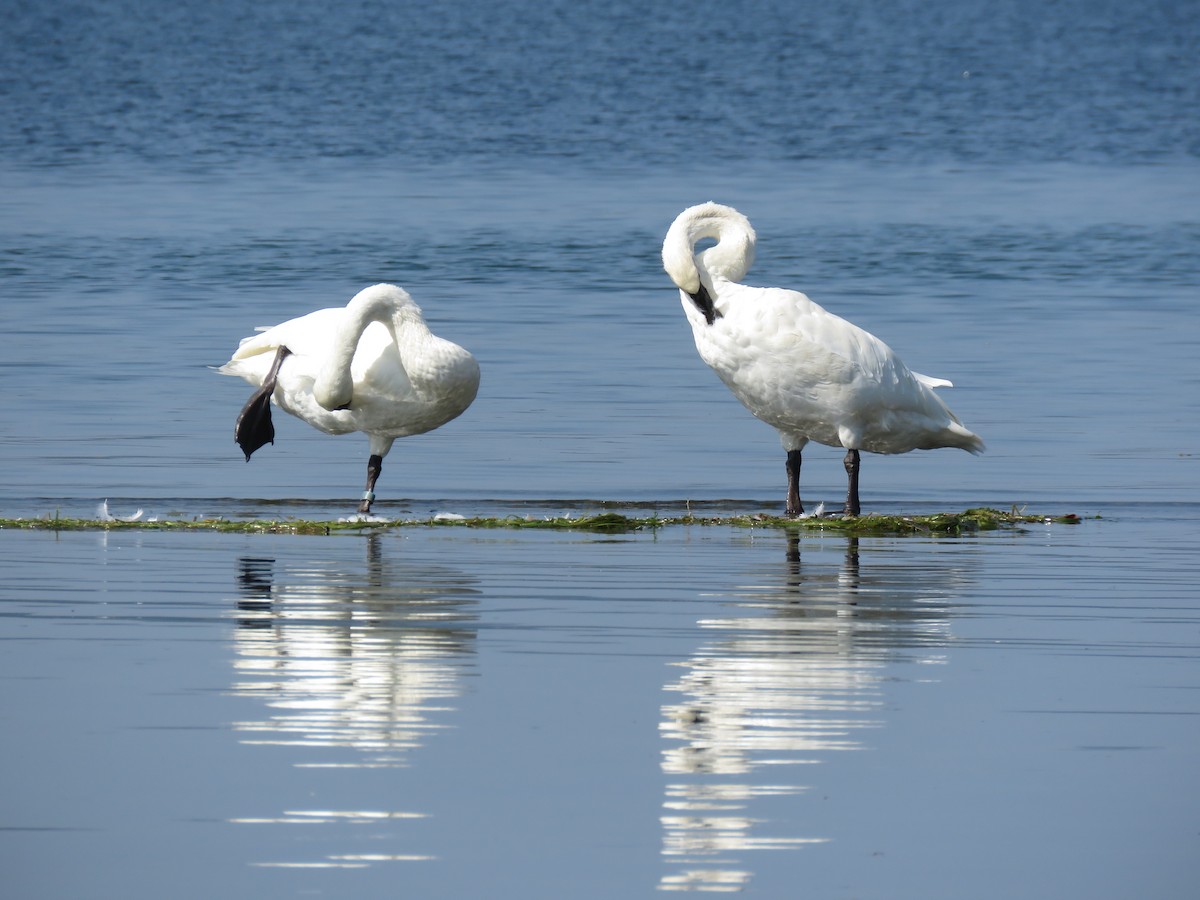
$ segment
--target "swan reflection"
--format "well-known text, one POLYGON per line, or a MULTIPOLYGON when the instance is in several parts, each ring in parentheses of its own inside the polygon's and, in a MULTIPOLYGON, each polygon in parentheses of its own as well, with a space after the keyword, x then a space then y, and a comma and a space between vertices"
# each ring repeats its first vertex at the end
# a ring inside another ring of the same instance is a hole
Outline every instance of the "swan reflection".
MULTIPOLYGON (((292 766, 309 769, 382 768, 411 765, 411 754, 446 724, 472 663, 478 591, 472 578, 450 568, 385 561, 378 534, 366 539, 366 567, 341 561, 279 562, 266 556, 239 559, 234 693, 260 702, 268 713, 261 718, 233 723, 242 743, 295 749, 292 766)), ((254 866, 276 868, 362 868, 380 863, 429 859, 428 854, 380 851, 385 834, 404 844, 406 823, 425 814, 391 808, 309 809, 307 795, 296 806, 271 815, 234 818, 235 824, 280 826, 296 830, 300 859, 256 861, 254 866), (318 825, 351 851, 306 858, 314 845, 301 834, 318 825)))
POLYGON ((901 660, 929 664, 943 661, 939 650, 949 638, 949 602, 963 588, 964 576, 955 568, 923 554, 920 568, 881 561, 862 567, 858 539, 849 538, 839 559, 829 560, 827 542, 810 545, 811 562, 802 562, 799 536, 792 532, 785 537, 782 563, 751 573, 749 582, 734 592, 733 614, 700 622, 715 635, 686 660, 676 664, 682 671, 664 690, 679 697, 661 708, 660 730, 665 743, 661 765, 669 779, 663 809, 663 857, 675 870, 660 881, 661 890, 739 891, 752 877, 743 856, 753 850, 790 849, 830 839, 819 834, 768 836, 771 809, 808 792, 795 767, 818 764, 835 752, 864 750, 869 731, 883 727, 885 668, 901 660))
POLYGON ((472 653, 476 590, 468 576, 445 568, 386 563, 382 558, 378 534, 368 537, 366 573, 333 562, 314 562, 276 572, 273 559, 250 557, 239 559, 238 627, 235 638, 236 694, 261 699, 272 713, 264 719, 236 723, 243 742, 323 748, 350 748, 363 752, 340 763, 355 766, 401 765, 430 732, 445 726, 437 717, 460 692, 465 657, 472 653))

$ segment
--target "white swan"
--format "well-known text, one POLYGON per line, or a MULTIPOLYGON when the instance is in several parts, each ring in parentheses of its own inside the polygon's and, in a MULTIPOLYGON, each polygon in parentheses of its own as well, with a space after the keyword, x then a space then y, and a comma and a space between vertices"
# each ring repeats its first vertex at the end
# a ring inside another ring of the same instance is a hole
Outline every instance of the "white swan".
POLYGON ((747 218, 731 207, 708 203, 685 209, 668 229, 662 252, 664 268, 678 288, 699 354, 753 415, 778 429, 787 455, 787 516, 803 513, 799 492, 800 453, 809 440, 847 448, 844 464, 849 480, 845 514, 859 515, 858 477, 861 450, 887 454, 954 446, 977 454, 985 449, 981 439, 966 428, 931 389, 952 383, 911 372, 888 346, 868 332, 828 312, 801 293, 785 289, 752 287, 738 283, 753 262, 756 236, 747 218), (717 243, 697 253, 696 243, 713 238, 717 243))
POLYGON ((343 308, 322 309, 285 322, 242 340, 232 358, 217 371, 238 376, 259 387, 239 414, 234 436, 249 461, 252 452, 275 439, 270 409, 272 400, 287 412, 328 434, 363 432, 368 436, 370 453, 365 490, 358 511, 369 514, 383 460, 396 438, 423 433, 441 426, 464 412, 477 395, 480 375, 477 361, 464 349, 431 333, 411 295, 395 285, 379 284, 362 290, 343 308))

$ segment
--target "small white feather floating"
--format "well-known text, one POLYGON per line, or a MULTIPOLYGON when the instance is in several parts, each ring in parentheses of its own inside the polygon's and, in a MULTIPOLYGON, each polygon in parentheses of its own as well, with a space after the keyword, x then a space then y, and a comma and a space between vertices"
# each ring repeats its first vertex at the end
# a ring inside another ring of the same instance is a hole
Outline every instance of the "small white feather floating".
POLYGON ((669 228, 662 249, 663 266, 677 287, 701 357, 754 415, 778 430, 787 454, 787 514, 794 517, 804 512, 799 493, 801 450, 810 441, 847 448, 845 465, 849 481, 845 513, 859 515, 858 476, 861 450, 887 455, 952 446, 977 454, 985 449, 981 439, 965 427, 932 390, 952 383, 911 372, 891 349, 874 335, 827 311, 800 292, 739 284, 753 262, 756 236, 747 218, 731 207, 708 203, 685 209, 669 228), (716 244, 696 252, 697 241, 716 239, 716 244))
POLYGON ((363 431, 369 438, 368 478, 358 513, 369 514, 383 460, 397 438, 428 432, 459 416, 471 405, 478 391, 480 374, 477 362, 467 350, 430 332, 419 308, 406 291, 391 284, 378 284, 360 291, 345 307, 324 309, 285 322, 242 340, 232 359, 218 370, 223 374, 236 375, 259 387, 240 413, 234 434, 248 461, 252 453, 275 438, 270 409, 271 402, 329 435, 363 431))
POLYGON ((143 515, 143 511, 140 507, 132 514, 124 516, 113 515, 110 511, 107 498, 97 506, 97 519, 102 522, 135 522, 141 519, 143 515))

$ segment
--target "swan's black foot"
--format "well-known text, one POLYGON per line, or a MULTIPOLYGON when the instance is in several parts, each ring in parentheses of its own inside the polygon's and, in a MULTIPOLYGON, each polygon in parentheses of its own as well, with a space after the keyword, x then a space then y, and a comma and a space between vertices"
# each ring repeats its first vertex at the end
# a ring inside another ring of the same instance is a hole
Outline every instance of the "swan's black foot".
POLYGON ((269 443, 273 443, 275 434, 271 415, 271 398, 275 389, 279 370, 283 361, 291 352, 285 347, 279 347, 272 365, 262 385, 249 399, 239 414, 235 428, 235 439, 245 455, 246 461, 250 460, 252 453, 269 443))
POLYGON ((265 386, 256 391, 245 405, 239 415, 235 428, 235 439, 245 455, 246 461, 250 460, 252 453, 274 440, 274 431, 271 412, 271 396, 273 389, 273 385, 269 388, 265 386))

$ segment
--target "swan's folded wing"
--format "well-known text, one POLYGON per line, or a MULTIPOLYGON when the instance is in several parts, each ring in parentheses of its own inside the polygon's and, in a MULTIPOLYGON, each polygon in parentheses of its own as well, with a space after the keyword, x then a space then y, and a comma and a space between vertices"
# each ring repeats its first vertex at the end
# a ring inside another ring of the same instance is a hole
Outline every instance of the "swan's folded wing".
POLYGON ((279 346, 286 346, 294 353, 300 355, 312 355, 326 347, 330 338, 345 312, 344 308, 330 308, 316 311, 265 329, 254 335, 242 339, 232 359, 241 359, 267 352, 274 352, 279 346))
POLYGON ((818 369, 825 368, 829 380, 834 382, 861 378, 880 380, 895 369, 898 359, 886 344, 869 332, 826 310, 802 293, 780 288, 752 289, 759 295, 750 302, 759 313, 762 330, 755 341, 769 352, 786 356, 789 352, 797 355, 794 365, 815 381, 825 380, 818 369))

